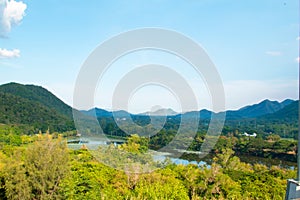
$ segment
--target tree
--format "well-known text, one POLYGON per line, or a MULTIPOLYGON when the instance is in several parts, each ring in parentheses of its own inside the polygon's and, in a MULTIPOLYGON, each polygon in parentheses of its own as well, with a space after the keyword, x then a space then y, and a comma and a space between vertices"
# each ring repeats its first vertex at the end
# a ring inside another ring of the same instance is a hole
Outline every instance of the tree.
MULTIPOLYGON (((189 199, 187 190, 181 181, 177 179, 174 172, 173 173, 170 169, 166 169, 157 172, 153 172, 150 174, 143 174, 134 189, 133 194, 136 198, 137 199, 170 199, 168 200, 176 199, 180 199, 184 200, 185 199, 189 199)), ((132 198, 130 199, 136 199, 134 198, 130 197, 132 198)))
POLYGON ((68 150, 65 142, 60 138, 53 140, 51 135, 47 135, 39 137, 38 141, 35 142, 26 149, 25 150, 21 148, 16 149, 11 157, 7 159, 7 163, 5 173, 5 186, 8 199, 40 199, 44 200, 49 199, 55 199, 59 198, 59 186, 62 180, 67 174, 69 170, 68 163, 68 150))
POLYGON ((122 149, 132 153, 146 153, 148 150, 149 141, 148 138, 142 137, 138 137, 140 136, 136 134, 132 134, 134 135, 131 135, 126 143, 121 146, 122 149))
POLYGON ((278 135, 276 134, 272 134, 266 137, 268 138, 265 138, 269 141, 276 142, 280 140, 282 138, 278 135))

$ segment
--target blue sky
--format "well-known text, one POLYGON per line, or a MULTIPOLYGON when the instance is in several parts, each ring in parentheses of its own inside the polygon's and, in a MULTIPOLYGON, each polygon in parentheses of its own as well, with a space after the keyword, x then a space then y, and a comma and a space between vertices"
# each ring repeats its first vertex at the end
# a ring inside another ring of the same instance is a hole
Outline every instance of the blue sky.
MULTIPOLYGON (((48 89, 71 106, 76 78, 83 63, 88 56, 99 44, 115 35, 129 30, 146 27, 156 27, 174 30, 191 38, 202 46, 215 64, 223 81, 225 92, 227 109, 236 109, 244 105, 256 103, 266 98, 280 101, 287 98, 298 99, 299 45, 299 0, 259 0, 245 1, 223 0, 179 1, 163 0, 137 1, 97 1, 45 0, 41 1, 33 0, 14 1, 0 0, 0 83, 15 82, 40 85, 48 89)), ((193 76, 193 71, 185 70, 188 66, 165 55, 151 52, 145 52, 129 56, 116 62, 115 67, 110 70, 99 84, 98 88, 102 89, 103 93, 95 92, 95 106, 109 109, 111 105, 110 95, 114 85, 126 70, 120 70, 121 65, 136 65, 154 62, 164 62, 170 65, 176 65, 178 70, 183 70, 195 91, 199 99, 199 108, 210 108, 209 95, 202 95, 203 82, 198 84, 198 78, 193 76)), ((130 111, 135 112, 148 111, 152 104, 159 104, 165 107, 170 107, 178 111, 180 107, 173 96, 162 88, 152 87, 143 89, 135 94, 131 102, 130 111), (160 97, 153 102, 149 101, 149 96, 155 96, 155 91, 160 97)))

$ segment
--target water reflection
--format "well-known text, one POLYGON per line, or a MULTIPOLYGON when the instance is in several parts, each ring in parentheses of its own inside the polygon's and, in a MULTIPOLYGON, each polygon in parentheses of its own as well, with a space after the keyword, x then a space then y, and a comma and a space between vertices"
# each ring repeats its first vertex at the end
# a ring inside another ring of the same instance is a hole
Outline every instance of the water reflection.
MULTIPOLYGON (((185 151, 182 155, 182 152, 177 152, 175 151, 171 153, 154 151, 150 151, 153 155, 154 160, 161 162, 163 162, 168 159, 173 163, 178 165, 180 164, 184 165, 193 164, 200 166, 205 166, 209 167, 212 163, 215 154, 209 154, 203 158, 199 157, 200 152, 193 152, 185 151), (177 155, 181 155, 180 157, 177 155)), ((236 156, 238 156, 242 162, 253 164, 261 164, 265 165, 269 167, 274 166, 279 166, 283 168, 292 169, 296 168, 297 163, 282 160, 278 159, 273 159, 254 156, 248 155, 244 155, 240 154, 236 156)), ((69 148, 74 149, 79 149, 84 143, 89 149, 94 150, 98 148, 99 146, 104 145, 114 144, 116 146, 124 142, 119 140, 113 141, 94 140, 90 140, 74 141, 68 140, 68 144, 69 148)))

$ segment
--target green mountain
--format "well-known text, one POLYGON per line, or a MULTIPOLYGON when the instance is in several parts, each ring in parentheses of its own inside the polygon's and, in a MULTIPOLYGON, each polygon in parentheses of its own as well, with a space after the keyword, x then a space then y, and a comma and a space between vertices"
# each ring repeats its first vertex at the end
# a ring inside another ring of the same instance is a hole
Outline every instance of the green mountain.
POLYGON ((288 99, 282 102, 275 101, 271 101, 267 99, 263 101, 259 103, 252 105, 246 106, 238 110, 234 111, 227 111, 226 114, 227 119, 232 119, 249 118, 253 118, 269 114, 274 113, 282 109, 293 102, 295 101, 288 99))
POLYGON ((283 121, 293 123, 298 123, 299 115, 299 100, 298 100, 291 103, 279 110, 273 113, 262 116, 261 117, 260 119, 264 119, 270 121, 283 121))
POLYGON ((49 91, 39 86, 29 85, 24 85, 16 83, 9 83, 0 86, 0 123, 9 124, 23 124, 34 127, 35 130, 40 130, 44 131, 48 129, 48 128, 53 131, 62 131, 73 130, 75 129, 73 120, 72 115, 72 108, 64 103, 49 91))
POLYGON ((68 117, 72 117, 72 108, 66 104, 50 92, 44 88, 40 86, 30 85, 24 85, 17 83, 9 83, 0 86, 0 92, 13 95, 21 98, 26 99, 32 102, 39 103, 49 108, 54 110, 64 116, 68 117))
MULTIPOLYGON (((72 108, 66 104, 50 92, 43 87, 32 85, 24 85, 16 83, 7 83, 9 84, 0 85, 0 124, 27 125, 31 127, 36 131, 40 130, 44 131, 49 128, 53 131, 60 131, 75 130, 75 126, 73 120, 72 108)), ((254 119, 257 120, 257 124, 262 125, 269 129, 282 124, 290 124, 289 126, 294 127, 294 124, 297 123, 299 110, 299 101, 287 100, 281 102, 265 100, 257 104, 245 107, 236 111, 227 111, 226 124, 232 126, 237 126, 237 124, 246 126, 253 127, 252 123, 254 119)), ((96 116, 100 121, 106 117, 112 117, 112 113, 101 109, 96 109, 81 112, 74 109, 77 114, 75 118, 76 122, 81 125, 76 129, 82 133, 86 132, 97 133, 101 133, 102 131, 99 126, 96 116)), ((201 119, 210 119, 211 111, 203 110, 200 113, 201 119)), ((126 111, 117 111, 113 115, 123 116, 126 111)), ((174 116, 170 116, 170 118, 178 118, 181 114, 174 116)), ((267 130, 275 133, 277 131, 267 130)), ((138 116, 132 115, 139 119, 138 116)), ((186 113, 183 115, 187 115, 190 113, 186 113)))

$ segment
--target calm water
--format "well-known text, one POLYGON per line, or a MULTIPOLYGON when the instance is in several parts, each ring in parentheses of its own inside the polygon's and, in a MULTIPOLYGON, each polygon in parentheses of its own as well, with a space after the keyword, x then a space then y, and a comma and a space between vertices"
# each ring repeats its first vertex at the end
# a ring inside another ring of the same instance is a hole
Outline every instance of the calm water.
MULTIPOLYGON (((199 166, 204 166, 202 165, 210 166, 212 162, 212 160, 215 155, 213 154, 209 154, 204 157, 199 155, 199 151, 198 153, 193 152, 189 152, 187 151, 183 153, 181 152, 175 153, 177 152, 169 153, 163 152, 151 151, 153 154, 153 158, 158 161, 162 161, 168 158, 174 163, 177 164, 181 164, 186 165, 191 164, 195 164, 199 166)), ((251 164, 263 164, 269 167, 274 166, 279 166, 284 168, 293 169, 297 166, 297 163, 275 159, 266 158, 254 156, 246 155, 238 155, 238 156, 242 162, 245 162, 251 164)), ((84 144, 90 149, 97 149, 99 145, 107 145, 108 143, 109 142, 102 141, 98 141, 92 140, 94 141, 84 141, 80 144, 76 143, 70 143, 68 144, 69 148, 74 149, 78 149, 84 144)), ((112 144, 116 145, 120 142, 115 142, 112 144)))
MULTIPOLYGON (((243 162, 251 164, 261 164, 265 165, 269 167, 274 166, 279 166, 283 168, 291 169, 295 169, 295 168, 297 165, 298 164, 294 162, 284 161, 279 159, 275 159, 259 157, 255 156, 247 155, 237 155, 240 159, 243 162)), ((183 162, 196 163, 201 163, 205 162, 208 166, 209 165, 212 163, 212 160, 215 155, 213 154, 209 154, 205 157, 204 158, 200 158, 199 155, 191 153, 185 153, 179 158, 185 161, 183 162)))

